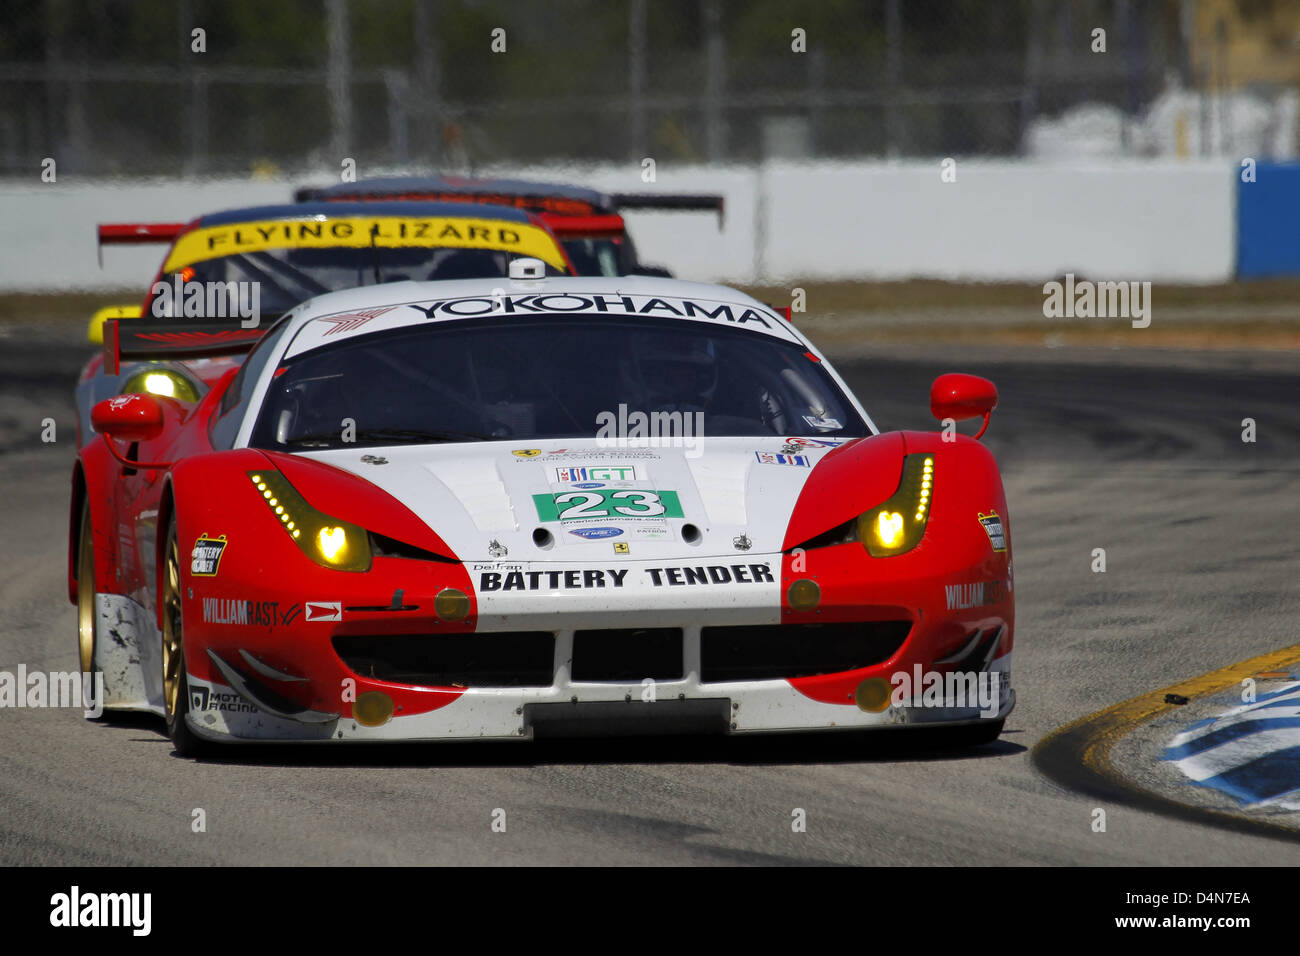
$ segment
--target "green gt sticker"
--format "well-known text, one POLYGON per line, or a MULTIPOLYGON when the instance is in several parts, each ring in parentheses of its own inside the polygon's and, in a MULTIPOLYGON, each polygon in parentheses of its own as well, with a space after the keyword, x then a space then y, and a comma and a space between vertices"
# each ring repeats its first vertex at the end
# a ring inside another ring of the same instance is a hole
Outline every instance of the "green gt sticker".
POLYGON ((676 491, 627 489, 574 490, 557 494, 533 494, 533 498, 541 522, 650 518, 657 519, 684 517, 676 491))

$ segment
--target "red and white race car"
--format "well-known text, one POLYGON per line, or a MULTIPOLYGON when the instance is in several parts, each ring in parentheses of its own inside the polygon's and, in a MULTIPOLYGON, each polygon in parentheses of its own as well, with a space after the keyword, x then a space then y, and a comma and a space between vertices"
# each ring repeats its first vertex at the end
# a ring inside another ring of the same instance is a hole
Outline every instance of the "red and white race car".
MULTIPOLYGON (((783 315, 729 288, 654 278, 545 277, 521 267, 513 279, 389 283, 322 295, 299 305, 267 331, 245 360, 196 400, 152 394, 120 394, 93 407, 96 437, 80 450, 72 480, 69 594, 78 607, 82 669, 104 671, 107 707, 162 714, 178 752, 192 753, 205 741, 422 740, 620 732, 759 732, 962 724, 971 739, 994 739, 1015 700, 1009 684, 1014 619, 1010 533, 1002 484, 992 455, 977 438, 946 431, 880 433, 829 363, 783 315)), ((987 418, 997 400, 989 381, 949 374, 935 381, 931 409, 940 419, 987 418)))

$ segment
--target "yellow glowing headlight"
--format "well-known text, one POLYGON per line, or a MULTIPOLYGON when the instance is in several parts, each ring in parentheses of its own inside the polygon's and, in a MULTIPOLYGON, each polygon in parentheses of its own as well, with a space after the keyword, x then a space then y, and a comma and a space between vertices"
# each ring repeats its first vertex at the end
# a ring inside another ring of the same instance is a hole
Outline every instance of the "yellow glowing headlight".
POLYGON ((137 372, 127 379, 121 390, 121 394, 133 394, 146 393, 188 402, 196 402, 199 397, 197 387, 183 375, 170 369, 160 368, 145 368, 137 372))
POLYGON ((873 557, 884 557, 901 554, 914 548, 923 537, 929 514, 934 480, 934 461, 932 455, 918 454, 905 456, 902 475, 898 489, 887 501, 861 515, 858 521, 858 536, 873 557))
POLYGON ((372 556, 368 534, 363 528, 322 513, 307 502, 280 472, 272 470, 248 472, 249 477, 273 516, 306 556, 324 567, 346 571, 366 571, 370 569, 372 556))

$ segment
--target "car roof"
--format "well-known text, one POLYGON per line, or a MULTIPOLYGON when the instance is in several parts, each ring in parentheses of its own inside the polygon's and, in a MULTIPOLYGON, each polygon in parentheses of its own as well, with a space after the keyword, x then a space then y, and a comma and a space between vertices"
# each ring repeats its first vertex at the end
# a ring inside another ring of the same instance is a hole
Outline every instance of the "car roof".
POLYGON ((483 219, 488 218, 521 223, 532 222, 527 211, 508 206, 489 204, 468 205, 456 202, 395 201, 384 205, 382 212, 378 213, 374 204, 367 202, 312 202, 268 205, 228 210, 203 216, 198 221, 198 227, 222 225, 271 219, 297 220, 318 216, 333 218, 346 218, 352 216, 373 217, 378 214, 385 216, 446 217, 483 219))
POLYGON ((496 195, 542 199, 547 198, 561 198, 589 204, 594 212, 614 212, 615 205, 611 197, 593 189, 566 184, 506 178, 473 178, 437 175, 371 178, 352 183, 340 183, 327 187, 302 189, 299 193, 312 199, 355 195, 381 197, 387 195, 428 192, 470 196, 487 196, 496 195))
POLYGON ((362 334, 438 321, 451 321, 485 317, 603 313, 675 321, 697 321, 724 324, 807 346, 807 342, 781 314, 745 294, 727 286, 653 277, 565 277, 536 280, 482 279, 395 282, 330 292, 302 303, 290 312, 287 357, 362 334))

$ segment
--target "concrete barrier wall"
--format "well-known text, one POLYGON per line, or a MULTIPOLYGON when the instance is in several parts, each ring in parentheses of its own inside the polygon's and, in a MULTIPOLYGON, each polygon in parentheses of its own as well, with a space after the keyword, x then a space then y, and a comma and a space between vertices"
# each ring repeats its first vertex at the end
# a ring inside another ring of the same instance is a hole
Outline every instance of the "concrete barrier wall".
MULTIPOLYGON (((729 282, 925 278, 1038 282, 1068 271, 1097 278, 1194 283, 1222 282, 1232 278, 1237 238, 1235 211, 1236 166, 1221 161, 1082 164, 959 161, 954 182, 942 182, 938 163, 768 164, 762 167, 658 167, 655 183, 642 183, 640 165, 498 169, 492 173, 579 183, 613 191, 722 192, 728 200, 722 228, 712 214, 633 212, 626 217, 644 262, 666 265, 683 278, 729 282)), ((107 221, 180 221, 220 209, 287 201, 295 185, 329 183, 328 176, 307 176, 295 181, 219 180, 198 182, 0 183, 0 291, 144 287, 161 261, 162 247, 107 247, 102 269, 96 260, 95 225, 107 221)))

